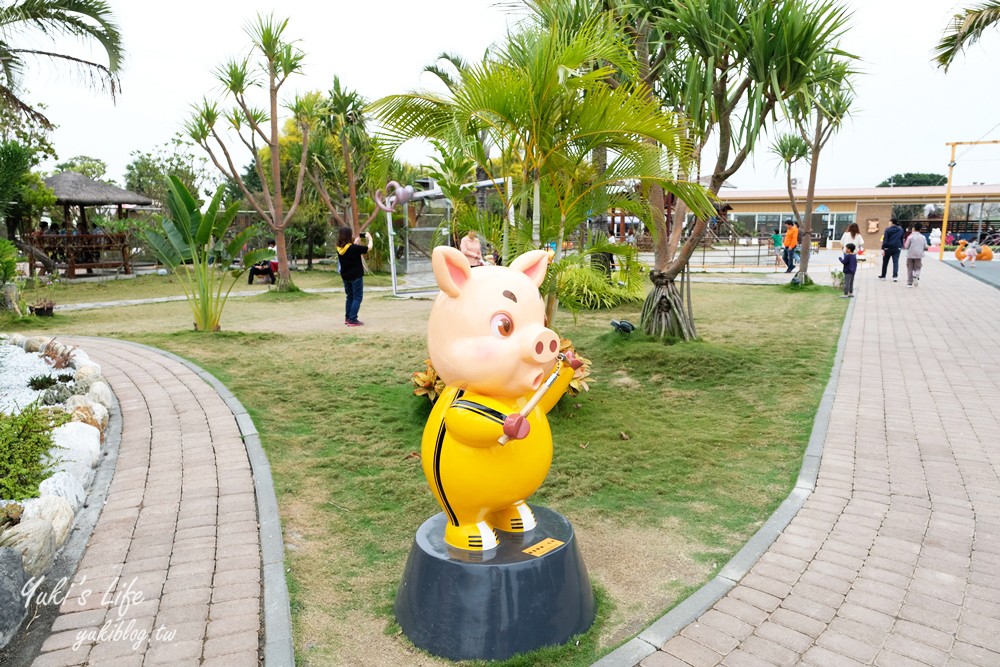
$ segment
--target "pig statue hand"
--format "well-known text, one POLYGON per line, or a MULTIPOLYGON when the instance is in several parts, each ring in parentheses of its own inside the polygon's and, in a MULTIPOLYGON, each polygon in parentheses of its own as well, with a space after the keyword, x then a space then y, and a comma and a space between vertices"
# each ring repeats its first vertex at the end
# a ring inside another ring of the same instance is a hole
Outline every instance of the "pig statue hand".
POLYGON ((451 546, 467 550, 489 550, 499 545, 496 531, 525 532, 535 528, 535 518, 526 501, 546 478, 552 459, 552 438, 546 414, 566 391, 578 361, 570 354, 565 361, 559 361, 559 337, 544 325, 544 302, 538 289, 544 279, 549 259, 546 251, 531 251, 516 258, 509 267, 485 266, 472 269, 461 251, 442 245, 433 251, 432 264, 440 292, 432 308, 428 325, 428 346, 432 364, 447 386, 433 407, 422 438, 422 462, 427 481, 448 519, 444 540, 451 546), (537 390, 554 374, 551 386, 534 408, 522 413, 537 390), (498 442, 503 434, 511 438, 504 446, 498 442))
POLYGON ((507 416, 504 422, 503 432, 510 440, 526 438, 530 431, 530 425, 526 418, 520 414, 515 413, 507 416))

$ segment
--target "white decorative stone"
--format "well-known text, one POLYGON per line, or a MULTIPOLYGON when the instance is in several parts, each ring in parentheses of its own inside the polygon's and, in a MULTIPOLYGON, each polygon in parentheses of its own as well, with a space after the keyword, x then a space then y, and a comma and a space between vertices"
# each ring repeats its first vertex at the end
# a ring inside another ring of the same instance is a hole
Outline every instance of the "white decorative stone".
POLYGON ((67 401, 66 408, 71 411, 71 420, 75 422, 81 422, 93 425, 100 430, 103 435, 107 427, 109 419, 109 411, 103 405, 91 401, 85 397, 81 396, 73 396, 67 401), (68 404, 73 403, 72 407, 68 404))
POLYGON ((79 407, 89 407, 97 404, 83 395, 72 395, 63 405, 68 412, 71 412, 79 407))
POLYGON ((51 339, 47 337, 37 336, 28 338, 24 341, 23 348, 26 352, 38 352, 42 350, 47 346, 51 339))
POLYGON ((100 456, 100 431, 92 425, 81 422, 69 422, 58 427, 52 431, 54 447, 49 453, 56 461, 52 469, 69 473, 80 482, 84 489, 89 488, 94 475, 94 471, 100 456))
POLYGON ((110 409, 114 403, 114 396, 109 386, 104 381, 95 381, 91 386, 86 396, 91 400, 100 404, 106 408, 110 409))
POLYGON ((7 342, 11 345, 22 347, 26 339, 26 338, 23 334, 15 333, 11 334, 7 342))
POLYGON ((44 519, 52 524, 55 544, 57 549, 64 543, 74 523, 75 515, 73 509, 65 499, 55 496, 43 496, 39 498, 26 499, 23 503, 24 510, 21 521, 33 519, 44 519))
POLYGON ((100 366, 93 362, 88 361, 77 367, 74 376, 74 380, 77 384, 84 383, 91 383, 101 378, 101 371, 100 366))
POLYGON ((71 366, 75 369, 79 369, 84 366, 88 365, 92 365, 98 369, 100 373, 100 366, 91 360, 88 353, 78 348, 73 351, 71 359, 71 366))
POLYGON ((35 519, 24 521, 0 533, 0 547, 9 547, 21 553, 24 571, 30 577, 37 577, 47 572, 53 564, 55 552, 55 544, 53 527, 51 523, 43 519, 35 519))
POLYGON ((66 472, 58 472, 39 484, 39 492, 41 496, 57 496, 66 500, 73 509, 74 513, 81 508, 86 497, 85 490, 78 480, 66 472))

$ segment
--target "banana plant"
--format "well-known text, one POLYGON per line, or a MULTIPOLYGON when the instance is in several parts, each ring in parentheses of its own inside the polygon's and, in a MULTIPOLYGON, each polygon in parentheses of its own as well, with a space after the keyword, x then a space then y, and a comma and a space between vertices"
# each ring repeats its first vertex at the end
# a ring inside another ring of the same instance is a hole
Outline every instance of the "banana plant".
POLYGON ((229 295, 236 283, 250 266, 270 256, 267 250, 252 251, 243 256, 242 268, 233 269, 229 268, 253 233, 252 227, 243 230, 227 241, 227 234, 238 211, 239 202, 234 202, 220 212, 225 187, 220 187, 204 212, 200 210, 198 202, 176 176, 169 175, 167 201, 168 215, 160 218, 158 228, 144 232, 146 239, 157 258, 177 275, 193 314, 195 331, 219 331, 222 311, 229 295))

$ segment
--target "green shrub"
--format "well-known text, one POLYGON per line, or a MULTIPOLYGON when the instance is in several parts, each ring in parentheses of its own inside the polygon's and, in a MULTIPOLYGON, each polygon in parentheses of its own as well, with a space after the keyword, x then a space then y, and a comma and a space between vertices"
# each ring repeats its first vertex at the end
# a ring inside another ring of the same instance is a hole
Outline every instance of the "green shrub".
POLYGON ((630 284, 622 284, 617 280, 618 274, 614 272, 610 278, 603 272, 588 265, 578 264, 567 266, 558 274, 559 286, 558 294, 560 305, 571 310, 592 310, 614 308, 622 305, 640 303, 645 295, 645 285, 640 281, 630 281, 630 284))
POLYGON ((64 414, 54 415, 36 403, 28 406, 18 415, 0 414, 0 498, 18 500, 37 496, 39 483, 50 475, 49 467, 54 461, 46 455, 53 446, 52 429, 68 421, 69 416, 64 414))
POLYGON ((0 286, 13 281, 16 275, 17 250, 13 243, 6 239, 0 239, 0 286))
POLYGON ((38 391, 47 389, 57 384, 57 379, 47 375, 37 375, 31 377, 28 382, 29 388, 38 391))

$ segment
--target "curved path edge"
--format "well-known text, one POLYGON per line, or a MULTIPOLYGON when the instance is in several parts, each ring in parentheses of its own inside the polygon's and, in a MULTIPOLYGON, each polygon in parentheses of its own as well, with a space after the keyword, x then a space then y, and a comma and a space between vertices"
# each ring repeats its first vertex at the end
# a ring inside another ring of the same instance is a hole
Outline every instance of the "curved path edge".
POLYGON ((295 665, 291 623, 290 602, 285 574, 283 541, 277 502, 269 462, 263 449, 258 432, 247 410, 229 389, 213 375, 196 364, 176 354, 151 346, 131 341, 93 337, 77 337, 97 341, 112 340, 155 352, 187 367, 213 387, 233 414, 246 449, 253 475, 258 517, 262 565, 263 589, 264 664, 278 666, 295 665))
POLYGON ((815 490, 824 443, 828 430, 855 303, 853 299, 849 303, 842 327, 829 380, 820 401, 796 484, 786 498, 737 554, 724 565, 717 575, 632 639, 594 663, 591 667, 634 667, 651 655, 725 596, 750 570, 775 541, 805 503, 810 494, 815 490))
POLYGON ((231 391, 216 377, 196 364, 171 352, 133 341, 85 336, 73 336, 81 340, 91 340, 98 343, 104 340, 113 340, 117 343, 145 349, 168 358, 188 368, 213 388, 232 413, 244 444, 253 474, 254 492, 257 504, 263 584, 264 642, 264 664, 279 666, 296 664, 292 642, 292 618, 285 572, 284 544, 281 534, 281 520, 278 513, 278 502, 271 476, 271 467, 260 441, 260 436, 247 410, 231 391))

